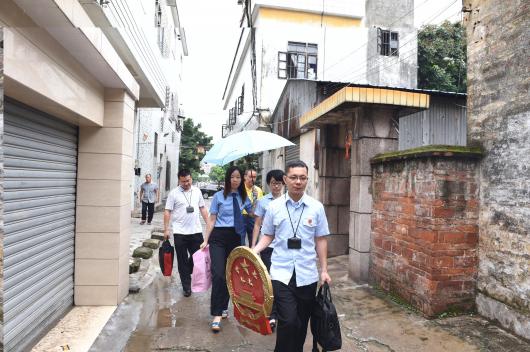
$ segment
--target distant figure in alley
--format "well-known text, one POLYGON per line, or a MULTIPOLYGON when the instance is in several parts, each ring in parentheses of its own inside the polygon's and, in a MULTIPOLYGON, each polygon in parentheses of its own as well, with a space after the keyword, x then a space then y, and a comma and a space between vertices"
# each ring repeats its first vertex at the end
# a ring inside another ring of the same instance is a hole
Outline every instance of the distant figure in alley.
POLYGON ((141 202, 142 206, 142 216, 140 224, 145 224, 147 218, 147 223, 150 225, 153 219, 155 203, 159 201, 159 191, 157 183, 151 183, 152 179, 151 174, 145 174, 145 182, 141 185, 140 189, 139 198, 141 202))
POLYGON ((193 270, 193 253, 199 249, 203 241, 202 228, 200 221, 199 213, 207 223, 208 215, 200 189, 192 185, 192 179, 191 172, 187 169, 183 169, 178 172, 178 178, 179 186, 171 191, 167 198, 164 214, 164 238, 169 240, 170 232, 170 224, 173 234, 179 275, 181 280, 184 296, 188 298, 191 294, 191 274, 193 270))
POLYGON ((273 286, 275 303, 278 321, 275 352, 302 352, 307 332, 308 323, 315 301, 315 297, 319 276, 316 260, 318 254, 321 272, 320 276, 321 282, 332 282, 327 270, 327 237, 329 233, 328 224, 323 205, 318 201, 305 193, 308 180, 308 169, 306 164, 301 160, 289 162, 286 167, 284 179, 288 192, 271 202, 263 220, 260 242, 253 249, 255 253, 259 253, 266 249, 274 239, 274 250, 272 255, 270 272, 273 286))

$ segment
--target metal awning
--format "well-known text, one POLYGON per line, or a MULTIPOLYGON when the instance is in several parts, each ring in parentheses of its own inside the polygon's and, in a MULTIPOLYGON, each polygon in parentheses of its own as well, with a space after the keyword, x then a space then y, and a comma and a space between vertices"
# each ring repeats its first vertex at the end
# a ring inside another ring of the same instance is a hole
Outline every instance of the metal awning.
POLYGON ((353 87, 345 87, 340 90, 300 117, 300 128, 306 128, 313 127, 321 123, 325 123, 327 115, 332 115, 342 109, 348 107, 360 106, 362 104, 372 104, 398 107, 405 110, 407 114, 429 108, 430 98, 429 94, 394 88, 353 87))

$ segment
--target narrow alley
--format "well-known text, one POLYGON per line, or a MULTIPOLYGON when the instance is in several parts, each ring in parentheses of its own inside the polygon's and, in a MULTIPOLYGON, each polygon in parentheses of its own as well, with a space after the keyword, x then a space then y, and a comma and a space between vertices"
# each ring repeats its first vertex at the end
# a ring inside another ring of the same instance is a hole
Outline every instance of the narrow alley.
MULTIPOLYGON (((195 294, 188 298, 183 296, 180 282, 175 266, 172 277, 162 277, 158 263, 158 258, 155 254, 149 261, 149 267, 142 263, 143 273, 139 283, 142 288, 139 293, 129 295, 118 307, 90 349, 94 352, 122 351, 129 352, 163 351, 262 352, 274 350, 275 335, 262 336, 243 327, 232 317, 223 321, 221 333, 213 334, 209 328, 210 292, 195 294)), ((355 352, 367 351, 374 352, 394 351, 398 352, 417 351, 441 352, 448 351, 520 352, 530 349, 528 343, 509 334, 495 325, 476 315, 467 315, 427 320, 408 306, 366 285, 358 285, 347 277, 348 256, 341 256, 329 259, 330 271, 333 280, 332 294, 341 322, 343 341, 342 351, 355 352)), ((162 227, 162 212, 155 214, 152 227, 138 225, 138 219, 132 219, 131 253, 134 246, 149 238, 152 230, 162 227)), ((309 332, 304 351, 311 351, 311 338, 309 332)))

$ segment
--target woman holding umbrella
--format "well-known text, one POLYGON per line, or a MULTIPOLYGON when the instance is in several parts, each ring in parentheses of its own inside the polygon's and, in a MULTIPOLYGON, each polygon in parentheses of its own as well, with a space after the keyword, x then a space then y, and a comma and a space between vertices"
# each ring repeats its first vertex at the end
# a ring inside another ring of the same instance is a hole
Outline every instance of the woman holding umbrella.
POLYGON ((244 209, 250 214, 252 206, 242 183, 243 173, 237 166, 232 166, 226 171, 225 178, 224 189, 216 193, 213 197, 210 209, 210 214, 204 239, 204 241, 201 245, 201 249, 205 247, 209 243, 210 249, 212 282, 211 301, 211 314, 213 318, 211 325, 211 330, 218 333, 221 329, 220 323, 222 318, 229 316, 227 311, 229 299, 229 295, 226 282, 225 269, 228 257, 232 250, 240 245, 245 235, 245 230, 242 210, 244 209))

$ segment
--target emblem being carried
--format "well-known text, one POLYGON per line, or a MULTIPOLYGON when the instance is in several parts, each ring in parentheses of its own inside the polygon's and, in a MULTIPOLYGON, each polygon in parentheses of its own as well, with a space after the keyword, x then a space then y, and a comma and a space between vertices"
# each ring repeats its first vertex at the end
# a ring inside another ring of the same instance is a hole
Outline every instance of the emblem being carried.
POLYGON ((263 335, 267 335, 272 333, 268 318, 271 312, 273 300, 273 293, 271 280, 266 268, 260 257, 253 253, 251 249, 244 246, 240 246, 233 250, 228 258, 226 271, 226 275, 228 290, 234 306, 234 317, 244 326, 263 335))

